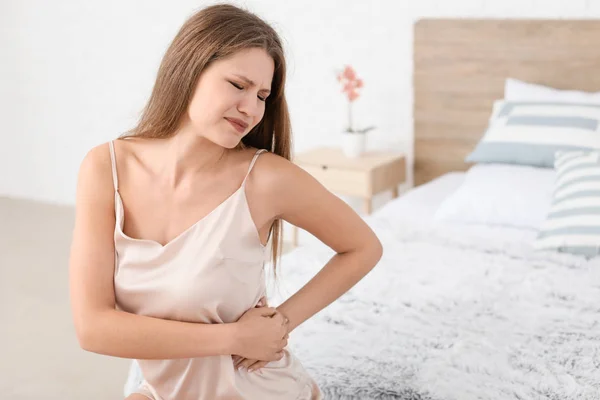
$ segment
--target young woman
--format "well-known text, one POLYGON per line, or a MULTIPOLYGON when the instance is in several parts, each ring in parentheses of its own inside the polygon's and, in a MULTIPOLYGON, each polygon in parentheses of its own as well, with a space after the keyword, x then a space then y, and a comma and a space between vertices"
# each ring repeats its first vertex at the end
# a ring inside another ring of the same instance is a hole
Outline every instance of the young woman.
POLYGON ((91 149, 84 159, 79 170, 76 205, 76 218, 70 260, 70 285, 73 317, 80 345, 86 350, 102 354, 138 360, 145 381, 128 399, 200 400, 233 399, 319 399, 322 394, 296 358, 286 350, 288 333, 350 289, 376 265, 383 250, 374 233, 347 205, 325 189, 308 174, 290 162, 290 124, 284 93, 286 67, 280 39, 272 28, 255 15, 230 5, 217 5, 200 10, 185 23, 166 52, 150 98, 138 125, 124 137, 91 149), (264 264, 268 259, 267 242, 272 244, 271 258, 275 264, 280 251, 282 220, 308 230, 337 253, 312 280, 278 308, 256 307, 265 295, 264 264))

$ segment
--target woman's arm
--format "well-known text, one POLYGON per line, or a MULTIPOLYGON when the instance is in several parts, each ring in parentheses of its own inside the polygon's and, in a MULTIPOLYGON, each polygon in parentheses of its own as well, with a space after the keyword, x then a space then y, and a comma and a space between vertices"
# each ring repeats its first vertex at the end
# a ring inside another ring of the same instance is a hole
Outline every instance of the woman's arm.
POLYGON ((282 357, 276 354, 286 344, 282 341, 281 320, 264 317, 273 313, 274 309, 251 311, 252 315, 238 322, 229 324, 201 324, 164 320, 120 311, 115 308, 114 275, 114 244, 113 237, 115 225, 114 196, 109 152, 106 144, 95 148, 88 153, 82 163, 79 172, 76 201, 76 217, 70 256, 70 292, 72 312, 77 336, 82 348, 92 352, 125 358, 148 359, 169 359, 238 354, 249 356, 266 356, 272 360, 282 357), (270 342, 264 338, 271 336, 276 338, 270 342))
POLYGON ((290 331, 327 306, 347 291, 366 275, 378 263, 383 251, 380 242, 372 230, 347 204, 327 190, 307 172, 285 159, 272 155, 264 160, 263 170, 277 171, 269 174, 270 201, 277 218, 282 219, 311 233, 337 253, 312 280, 286 301, 278 307, 279 311, 288 318, 290 331))

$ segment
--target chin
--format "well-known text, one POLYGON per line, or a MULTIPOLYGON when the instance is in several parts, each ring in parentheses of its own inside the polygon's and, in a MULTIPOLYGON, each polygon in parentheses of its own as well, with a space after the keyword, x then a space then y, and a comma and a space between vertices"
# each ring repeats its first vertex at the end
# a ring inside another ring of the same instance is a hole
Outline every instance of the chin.
POLYGON ((223 147, 230 149, 232 149, 236 148, 240 144, 242 140, 246 135, 244 134, 233 134, 229 132, 227 132, 227 133, 219 137, 219 144, 223 147))
POLYGON ((223 133, 225 132, 215 135, 207 135, 203 137, 218 146, 228 149, 233 149, 240 144, 242 138, 238 135, 233 135, 229 132, 223 133))
POLYGON ((235 149, 238 145, 240 142, 241 141, 237 141, 237 142, 232 144, 230 143, 226 144, 228 145, 222 145, 222 147, 229 149, 235 149))
POLYGON ((236 139, 228 138, 220 138, 220 140, 214 141, 214 143, 224 148, 229 149, 233 149, 237 147, 240 144, 241 140, 240 138, 234 138, 236 139))

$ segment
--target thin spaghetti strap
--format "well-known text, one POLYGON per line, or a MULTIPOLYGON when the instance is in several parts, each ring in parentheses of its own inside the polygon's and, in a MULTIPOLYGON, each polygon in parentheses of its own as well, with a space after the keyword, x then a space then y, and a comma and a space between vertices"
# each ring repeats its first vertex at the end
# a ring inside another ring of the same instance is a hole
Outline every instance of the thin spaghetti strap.
POLYGON ((257 160, 258 156, 262 153, 268 151, 264 149, 259 149, 255 154, 250 164, 242 185, 245 185, 245 183, 254 165, 257 160))
POLYGON ((115 155, 114 144, 112 140, 109 143, 111 162, 113 181, 115 191, 118 191, 118 181, 116 163, 116 159, 115 155))

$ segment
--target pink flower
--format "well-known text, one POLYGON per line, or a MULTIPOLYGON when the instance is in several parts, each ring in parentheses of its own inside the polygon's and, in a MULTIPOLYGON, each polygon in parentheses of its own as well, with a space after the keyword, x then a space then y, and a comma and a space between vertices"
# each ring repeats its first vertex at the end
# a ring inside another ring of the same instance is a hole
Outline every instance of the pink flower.
POLYGON ((354 69, 350 66, 346 66, 343 72, 343 76, 347 79, 351 81, 354 81, 356 78, 356 73, 354 69))
POLYGON ((347 97, 349 102, 348 107, 348 125, 346 129, 347 132, 356 132, 365 133, 374 128, 372 127, 356 130, 353 124, 352 117, 352 103, 361 96, 359 91, 364 85, 363 80, 358 78, 355 70, 351 66, 347 65, 342 72, 337 75, 337 79, 342 86, 342 91, 347 97))
POLYGON ((351 103, 358 98, 361 94, 356 89, 362 88, 364 84, 362 80, 358 78, 356 73, 352 66, 347 65, 341 73, 337 75, 337 80, 343 85, 342 92, 345 93, 351 103))

